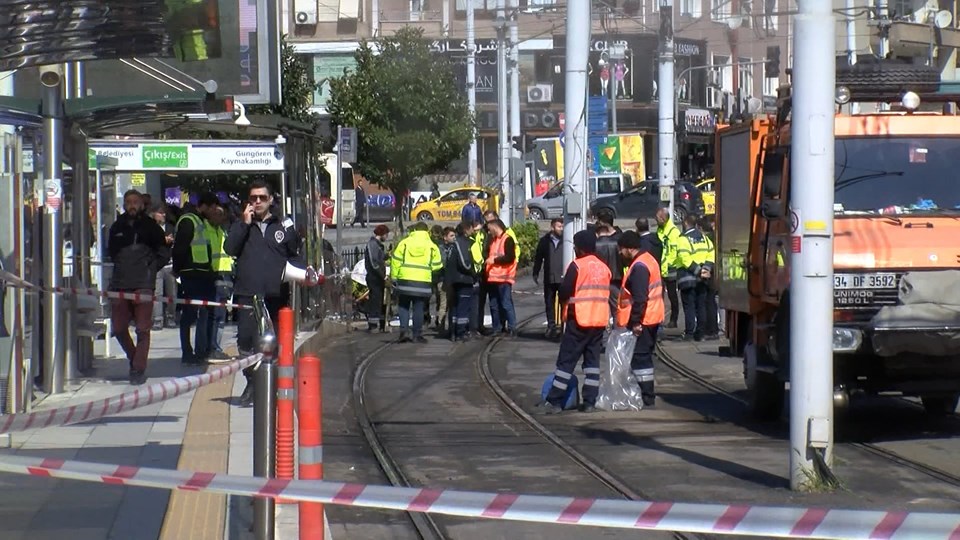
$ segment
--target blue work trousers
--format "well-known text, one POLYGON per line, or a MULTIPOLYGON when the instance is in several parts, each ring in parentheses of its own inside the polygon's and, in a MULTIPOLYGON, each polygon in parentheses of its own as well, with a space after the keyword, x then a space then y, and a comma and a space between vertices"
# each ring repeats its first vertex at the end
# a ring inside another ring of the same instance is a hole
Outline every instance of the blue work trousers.
POLYGON ((512 297, 512 285, 508 283, 491 283, 490 307, 493 331, 497 332, 501 331, 504 320, 507 325, 506 331, 513 332, 516 330, 516 314, 512 297))
MULTIPOLYGON (((180 332, 181 351, 183 359, 204 358, 209 354, 210 333, 210 308, 193 305, 183 305, 181 309, 180 332), (196 323, 196 333, 193 341, 191 341, 191 327, 196 323)), ((211 301, 215 299, 216 291, 214 275, 181 275, 181 288, 182 298, 194 300, 204 300, 211 301)))
POLYGON ((605 328, 583 328, 570 319, 566 324, 558 356, 554 375, 553 384, 546 398, 549 403, 562 407, 574 371, 582 356, 584 377, 582 393, 583 404, 595 405, 598 396, 600 377, 600 359, 602 342, 605 328))
POLYGON ((425 304, 429 297, 423 297, 400 294, 398 298, 398 314, 401 332, 406 332, 409 328, 412 316, 412 337, 416 338, 421 336, 424 322, 424 312, 425 304))

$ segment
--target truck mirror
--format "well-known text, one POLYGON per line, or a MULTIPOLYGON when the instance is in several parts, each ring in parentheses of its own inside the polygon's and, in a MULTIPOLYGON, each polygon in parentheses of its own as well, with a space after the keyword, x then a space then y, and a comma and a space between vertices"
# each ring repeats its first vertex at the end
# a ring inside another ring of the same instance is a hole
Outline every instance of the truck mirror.
POLYGON ((762 202, 761 207, 761 214, 768 219, 775 219, 782 218, 784 215, 783 209, 781 201, 767 199, 762 202))
POLYGON ((762 186, 764 197, 768 198, 777 199, 781 197, 782 179, 784 170, 785 154, 781 151, 772 150, 767 152, 764 158, 762 173, 763 177, 762 186))

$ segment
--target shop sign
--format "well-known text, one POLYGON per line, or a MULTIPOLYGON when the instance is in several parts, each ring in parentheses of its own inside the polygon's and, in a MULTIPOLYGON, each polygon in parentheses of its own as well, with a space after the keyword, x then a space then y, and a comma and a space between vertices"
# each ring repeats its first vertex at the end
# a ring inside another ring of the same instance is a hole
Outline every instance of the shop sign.
POLYGON ((687 109, 685 112, 685 129, 688 134, 711 134, 715 132, 716 124, 715 118, 710 111, 702 109, 687 109))
POLYGON ((97 154, 117 159, 116 171, 173 170, 210 171, 224 172, 235 171, 284 171, 284 160, 282 154, 276 151, 273 143, 204 144, 176 143, 150 142, 141 143, 127 143, 117 144, 98 142, 90 144, 91 163, 95 164, 97 154))

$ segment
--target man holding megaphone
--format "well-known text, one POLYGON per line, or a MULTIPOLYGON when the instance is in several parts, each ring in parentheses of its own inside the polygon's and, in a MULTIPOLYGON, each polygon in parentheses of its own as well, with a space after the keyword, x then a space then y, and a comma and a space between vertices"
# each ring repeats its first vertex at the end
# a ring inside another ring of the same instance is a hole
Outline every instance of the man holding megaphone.
MULTIPOLYGON (((305 263, 301 250, 301 240, 290 217, 280 217, 273 207, 274 199, 269 187, 263 180, 256 180, 250 185, 247 202, 241 218, 232 226, 224 243, 224 252, 236 258, 236 277, 234 283, 234 303, 252 305, 254 295, 262 296, 271 319, 276 324, 280 308, 289 306, 290 300, 289 282, 300 282, 310 286, 317 284, 317 273, 305 263)), ((257 323, 252 310, 244 309, 239 313, 237 345, 242 357, 255 354, 258 335, 257 323)), ((248 368, 243 371, 247 379, 247 385, 240 398, 240 404, 247 406, 253 403, 253 368, 248 368)))

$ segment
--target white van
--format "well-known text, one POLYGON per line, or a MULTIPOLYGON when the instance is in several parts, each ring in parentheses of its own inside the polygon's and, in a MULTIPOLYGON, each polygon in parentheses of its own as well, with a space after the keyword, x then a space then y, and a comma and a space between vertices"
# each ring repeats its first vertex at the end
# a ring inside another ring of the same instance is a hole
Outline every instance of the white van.
MULTIPOLYGON (((538 220, 558 218, 563 217, 564 207, 564 181, 560 180, 542 195, 527 200, 526 204, 530 219, 538 220)), ((588 177, 588 208, 596 201, 601 198, 619 194, 633 186, 632 176, 625 174, 602 174, 588 177)))

